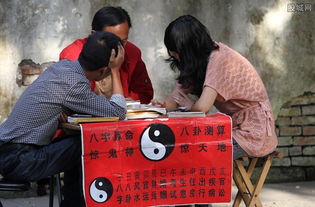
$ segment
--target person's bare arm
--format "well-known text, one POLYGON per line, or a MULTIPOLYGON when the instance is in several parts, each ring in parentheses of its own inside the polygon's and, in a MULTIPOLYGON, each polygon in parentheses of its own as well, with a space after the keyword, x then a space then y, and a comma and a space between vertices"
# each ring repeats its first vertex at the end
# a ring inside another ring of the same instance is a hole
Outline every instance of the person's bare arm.
POLYGON ((169 109, 175 109, 179 106, 185 106, 190 111, 191 105, 195 102, 191 100, 190 99, 186 94, 190 93, 190 89, 183 89, 181 85, 182 84, 177 83, 175 88, 174 88, 172 92, 166 99, 162 101, 158 100, 155 99, 151 101, 152 104, 158 106, 163 107, 169 109), (184 103, 178 100, 181 99, 183 102, 183 100, 185 96, 185 103, 184 103))
POLYGON ((173 90, 171 94, 164 100, 163 101, 154 99, 150 102, 154 105, 166 108, 167 109, 175 109, 180 105, 175 101, 176 97, 178 97, 180 92, 182 91, 186 92, 189 90, 186 90, 182 89, 180 84, 177 83, 175 88, 173 90))
POLYGON ((211 108, 212 107, 217 96, 217 92, 213 89, 209 87, 204 87, 204 88, 200 97, 192 106, 191 109, 191 111, 199 111, 207 113, 211 108))
POLYGON ((182 106, 186 107, 188 110, 193 111, 199 111, 207 113, 211 108, 217 96, 217 92, 213 89, 209 87, 204 87, 204 88, 201 95, 199 99, 195 102, 190 98, 189 99, 188 95, 181 91, 179 92, 177 96, 174 97, 175 102, 179 105, 182 106))
POLYGON ((169 96, 164 100, 160 101, 162 100, 159 100, 155 99, 151 100, 151 103, 152 105, 162 107, 168 109, 173 109, 177 108, 178 105, 174 100, 171 95, 169 96))

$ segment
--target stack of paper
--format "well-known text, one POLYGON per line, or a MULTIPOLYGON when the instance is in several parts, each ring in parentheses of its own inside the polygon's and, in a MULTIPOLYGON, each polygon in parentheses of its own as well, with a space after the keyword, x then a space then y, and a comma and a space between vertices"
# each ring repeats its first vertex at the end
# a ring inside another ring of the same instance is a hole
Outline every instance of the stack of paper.
POLYGON ((118 121, 119 119, 119 117, 78 117, 68 116, 68 122, 71 123, 80 123, 97 122, 101 122, 118 121))
POLYGON ((127 106, 127 113, 126 115, 127 119, 137 119, 152 118, 156 118, 162 116, 166 114, 166 110, 167 109, 145 104, 135 104, 133 105, 127 106))
POLYGON ((204 117, 207 115, 203 112, 182 112, 178 111, 176 112, 168 112, 167 115, 169 118, 186 117, 204 117))

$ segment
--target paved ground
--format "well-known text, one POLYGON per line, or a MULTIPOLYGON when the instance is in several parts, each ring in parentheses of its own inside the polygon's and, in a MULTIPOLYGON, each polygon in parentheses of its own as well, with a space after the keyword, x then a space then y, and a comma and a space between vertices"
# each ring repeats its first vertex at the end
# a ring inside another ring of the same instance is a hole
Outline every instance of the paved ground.
MULTIPOLYGON (((277 184, 265 184, 261 193, 261 199, 264 207, 315 207, 315 181, 310 182, 285 183, 277 184)), ((43 197, 31 197, 27 198, 7 199, 0 199, 4 207, 48 207, 48 195, 43 197)), ((213 207, 229 207, 233 204, 214 204, 213 207)), ((236 193, 236 188, 237 187, 233 186, 233 199, 236 193)), ((57 207, 57 199, 55 196, 55 207, 57 207)))

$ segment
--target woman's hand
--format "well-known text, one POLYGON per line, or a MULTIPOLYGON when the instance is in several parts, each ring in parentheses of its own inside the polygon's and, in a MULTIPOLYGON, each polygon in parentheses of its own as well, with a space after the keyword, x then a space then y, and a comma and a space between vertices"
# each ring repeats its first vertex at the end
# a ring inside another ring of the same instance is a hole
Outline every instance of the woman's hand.
POLYGON ((152 105, 160 107, 165 108, 166 104, 166 102, 164 101, 159 100, 155 99, 152 99, 151 102, 152 105))
POLYGON ((195 101, 188 97, 188 95, 181 91, 178 91, 178 93, 175 97, 174 95, 173 98, 178 105, 182 107, 186 107, 187 110, 191 110, 192 106, 194 105, 195 101))
POLYGON ((125 51, 122 45, 120 43, 118 46, 118 53, 116 57, 115 50, 113 49, 112 48, 111 55, 109 63, 109 68, 111 68, 113 70, 119 70, 121 66, 124 61, 125 53, 125 51))

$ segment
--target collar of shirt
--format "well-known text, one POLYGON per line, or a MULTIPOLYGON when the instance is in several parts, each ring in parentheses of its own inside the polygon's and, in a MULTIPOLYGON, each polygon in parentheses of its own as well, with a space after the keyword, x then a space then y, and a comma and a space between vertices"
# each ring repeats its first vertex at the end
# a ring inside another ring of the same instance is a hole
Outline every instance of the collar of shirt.
POLYGON ((72 61, 74 67, 73 68, 74 71, 85 76, 84 73, 83 69, 78 60, 74 60, 76 61, 72 61))

